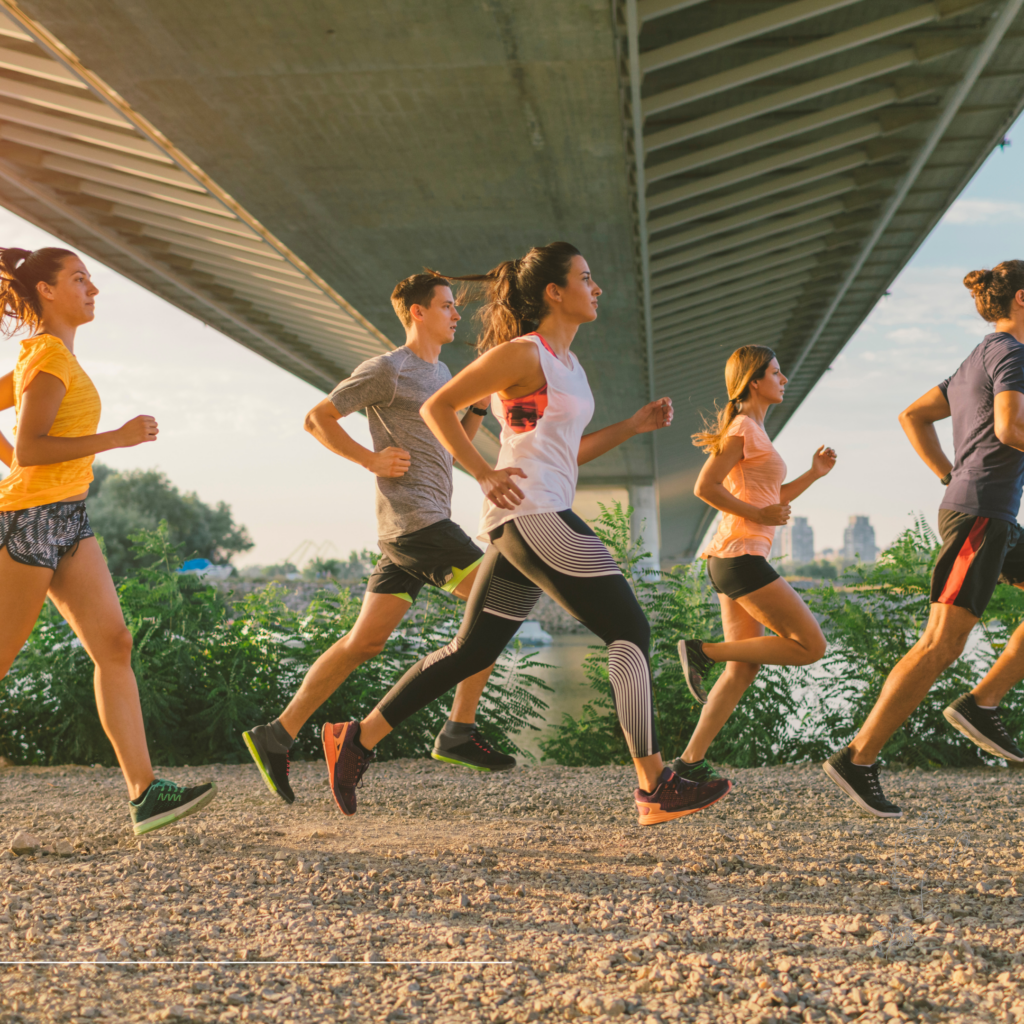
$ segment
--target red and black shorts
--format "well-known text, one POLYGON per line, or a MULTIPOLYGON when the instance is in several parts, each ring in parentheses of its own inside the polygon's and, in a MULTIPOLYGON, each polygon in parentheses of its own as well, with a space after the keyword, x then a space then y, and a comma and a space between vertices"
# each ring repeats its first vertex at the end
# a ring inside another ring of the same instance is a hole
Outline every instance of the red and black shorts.
POLYGON ((979 619, 982 615, 1000 581, 1016 586, 1024 582, 1024 538, 1019 524, 945 509, 939 510, 939 529, 943 544, 932 575, 931 601, 966 608, 979 619))

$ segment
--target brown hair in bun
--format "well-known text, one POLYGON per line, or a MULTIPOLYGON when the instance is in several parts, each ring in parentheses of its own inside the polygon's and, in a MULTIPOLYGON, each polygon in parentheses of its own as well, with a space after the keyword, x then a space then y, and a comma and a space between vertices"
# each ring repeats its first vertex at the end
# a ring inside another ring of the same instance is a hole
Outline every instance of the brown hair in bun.
POLYGON ((1024 260, 1009 260, 1001 263, 990 270, 976 270, 969 273, 963 278, 963 283, 973 295, 979 315, 986 321, 991 323, 1009 316, 1013 299, 1018 291, 1024 290, 1024 260))

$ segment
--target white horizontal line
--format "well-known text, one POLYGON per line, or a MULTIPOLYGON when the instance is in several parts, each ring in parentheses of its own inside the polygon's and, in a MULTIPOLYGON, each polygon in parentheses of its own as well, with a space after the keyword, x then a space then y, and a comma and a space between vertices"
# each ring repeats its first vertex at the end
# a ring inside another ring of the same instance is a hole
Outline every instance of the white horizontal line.
POLYGON ((372 966, 407 965, 435 965, 439 966, 472 965, 511 965, 519 962, 508 960, 494 960, 396 961, 335 961, 313 960, 288 961, 276 960, 201 960, 127 960, 123 961, 97 960, 64 961, 52 960, 0 960, 0 965, 33 965, 37 966, 52 965, 64 966, 85 965, 96 966, 195 965, 315 965, 326 966, 349 965, 372 966))

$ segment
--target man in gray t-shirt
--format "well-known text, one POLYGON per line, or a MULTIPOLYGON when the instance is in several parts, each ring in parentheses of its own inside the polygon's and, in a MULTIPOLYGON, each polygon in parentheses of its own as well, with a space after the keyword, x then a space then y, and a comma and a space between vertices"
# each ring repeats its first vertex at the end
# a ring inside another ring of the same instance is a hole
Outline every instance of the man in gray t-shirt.
MULTIPOLYGON (((381 556, 370 577, 359 616, 353 628, 314 663, 286 710, 270 724, 257 726, 242 735, 269 788, 290 803, 295 799, 288 780, 288 751, 298 731, 358 666, 378 654, 424 585, 430 584, 467 599, 483 553, 450 517, 453 460, 420 417, 420 406, 452 377, 439 355, 443 346, 453 341, 460 317, 447 279, 420 273, 397 284, 391 301, 407 332, 405 346, 365 361, 306 416, 306 429, 331 451, 366 468, 376 476, 376 509, 381 556), (339 419, 356 411, 366 411, 374 450, 359 445, 341 426, 339 419)), ((482 770, 496 771, 514 768, 515 759, 494 749, 476 730, 474 713, 493 666, 458 684, 450 717, 435 741, 433 758, 482 770)), ((470 438, 477 432, 487 408, 470 408, 463 421, 470 438)), ((325 744, 331 740, 329 723, 322 732, 325 744)))

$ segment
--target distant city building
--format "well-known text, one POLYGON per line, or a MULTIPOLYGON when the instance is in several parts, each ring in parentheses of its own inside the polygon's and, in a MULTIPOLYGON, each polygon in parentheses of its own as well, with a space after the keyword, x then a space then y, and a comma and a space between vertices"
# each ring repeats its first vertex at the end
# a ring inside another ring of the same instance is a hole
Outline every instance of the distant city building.
POLYGON ((807 564, 814 561, 814 535, 806 517, 794 517, 791 523, 776 529, 770 556, 798 565, 807 564))
POLYGON ((878 551, 876 545, 874 528, 870 525, 868 516, 850 516, 848 525, 844 531, 844 543, 842 555, 846 559, 851 561, 858 559, 867 562, 874 562, 877 558, 878 551))

